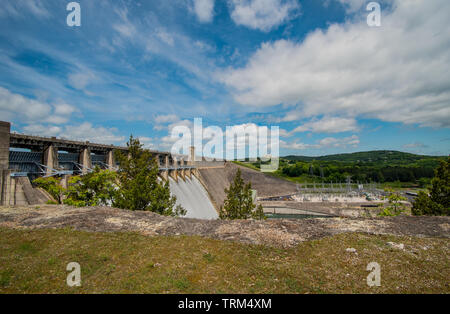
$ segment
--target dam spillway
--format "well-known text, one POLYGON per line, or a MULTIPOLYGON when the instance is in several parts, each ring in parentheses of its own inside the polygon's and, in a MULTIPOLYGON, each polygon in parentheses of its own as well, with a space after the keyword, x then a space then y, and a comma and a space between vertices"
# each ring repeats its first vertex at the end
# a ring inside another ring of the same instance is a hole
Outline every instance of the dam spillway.
POLYGON ((218 219, 219 217, 217 212, 209 198, 208 193, 198 179, 194 176, 191 178, 186 177, 186 179, 176 181, 171 178, 169 178, 170 189, 172 194, 177 197, 177 204, 181 205, 187 211, 186 218, 209 219, 218 219))

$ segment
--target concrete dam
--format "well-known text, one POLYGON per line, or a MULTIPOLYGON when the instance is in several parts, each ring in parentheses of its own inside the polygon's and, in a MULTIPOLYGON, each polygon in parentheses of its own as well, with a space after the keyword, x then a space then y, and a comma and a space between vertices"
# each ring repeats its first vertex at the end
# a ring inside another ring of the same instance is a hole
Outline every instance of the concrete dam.
MULTIPOLYGON (((52 199, 45 191, 32 186, 31 181, 36 177, 60 177, 63 187, 72 175, 82 175, 92 171, 95 166, 105 169, 116 170, 118 165, 114 159, 114 151, 118 150, 126 153, 129 148, 119 146, 99 144, 94 143, 11 133, 9 122, 0 122, 0 205, 6 206, 25 205, 38 205, 52 199)), ((219 210, 223 205, 226 196, 224 190, 229 187, 238 168, 240 167, 244 181, 252 183, 252 189, 256 190, 258 197, 271 197, 292 194, 297 191, 295 184, 266 174, 225 161, 208 161, 204 159, 195 162, 195 152, 192 146, 190 156, 176 155, 166 152, 151 150, 152 155, 158 162, 160 180, 169 181, 171 193, 177 197, 177 203, 187 210, 186 217, 201 219, 217 219, 219 210)))
MULTIPOLYGON (((33 187, 31 181, 38 177, 57 177, 61 179, 61 185, 66 185, 69 178, 74 175, 83 175, 93 170, 95 166, 105 169, 116 170, 118 166, 114 159, 114 151, 119 150, 126 153, 129 148, 119 146, 99 144, 85 142, 12 133, 10 131, 10 123, 0 121, 0 205, 6 206, 42 204, 52 199, 50 195, 43 190, 33 187)), ((178 155, 154 150, 150 151, 158 163, 160 180, 168 180, 172 195, 177 196, 177 203, 187 210, 186 217, 204 219, 218 219, 218 207, 214 206, 206 187, 200 182, 198 168, 223 167, 225 163, 218 161, 206 161, 194 162, 195 151, 192 147, 190 156, 178 155)))

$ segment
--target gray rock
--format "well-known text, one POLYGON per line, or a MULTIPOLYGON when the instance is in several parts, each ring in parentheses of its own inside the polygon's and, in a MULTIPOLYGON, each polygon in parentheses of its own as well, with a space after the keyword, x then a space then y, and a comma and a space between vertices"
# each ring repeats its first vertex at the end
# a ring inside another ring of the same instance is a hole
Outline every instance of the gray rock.
POLYGON ((402 243, 398 244, 393 242, 387 242, 387 245, 392 248, 402 250, 404 250, 404 244, 402 243))

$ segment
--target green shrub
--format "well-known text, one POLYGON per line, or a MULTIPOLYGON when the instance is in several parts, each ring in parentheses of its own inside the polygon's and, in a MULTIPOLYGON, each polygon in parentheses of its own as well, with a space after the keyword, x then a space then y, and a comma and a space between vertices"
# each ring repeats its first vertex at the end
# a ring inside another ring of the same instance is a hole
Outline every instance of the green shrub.
POLYGON ((65 192, 65 189, 60 185, 60 181, 57 178, 53 177, 49 177, 45 178, 41 177, 42 178, 38 178, 33 181, 34 185, 45 190, 46 191, 56 200, 57 204, 61 204, 62 199, 65 192))
POLYGON ((91 206, 104 206, 109 205, 113 202, 117 187, 115 183, 116 179, 116 173, 109 170, 101 170, 100 168, 96 167, 93 172, 88 173, 82 176, 75 176, 70 179, 66 193, 67 198, 64 200, 64 204, 78 207, 91 206))
POLYGON ((418 196, 413 203, 412 212, 415 215, 450 215, 450 158, 446 161, 441 162, 440 166, 436 169, 435 176, 431 183, 432 185, 429 196, 426 192, 419 192, 418 196))
POLYGON ((384 198, 388 200, 388 204, 385 208, 383 205, 381 205, 382 209, 378 215, 381 216, 397 216, 404 212, 406 210, 406 206, 401 202, 407 200, 406 198, 400 195, 400 193, 393 191, 395 190, 390 189, 386 189, 384 190, 390 194, 384 198))

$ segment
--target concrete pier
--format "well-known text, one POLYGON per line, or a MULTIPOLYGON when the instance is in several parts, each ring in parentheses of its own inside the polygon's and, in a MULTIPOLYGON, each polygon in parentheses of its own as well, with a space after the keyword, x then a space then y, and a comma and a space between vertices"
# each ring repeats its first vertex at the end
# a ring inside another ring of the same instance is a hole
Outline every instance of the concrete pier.
POLYGON ((115 163, 114 152, 113 150, 109 150, 106 156, 106 164, 108 165, 108 169, 113 171, 116 165, 115 163))
POLYGON ((53 169, 57 169, 59 168, 58 157, 58 149, 53 145, 48 145, 44 150, 42 163, 47 167, 46 170, 46 175, 51 175, 53 169))
POLYGON ((0 170, 3 169, 8 169, 9 167, 9 159, 10 137, 10 123, 0 121, 0 170))
POLYGON ((9 202, 10 188, 10 171, 8 170, 9 166, 9 158, 10 136, 10 123, 0 121, 0 205, 5 205, 9 202))
POLYGON ((83 165, 82 166, 82 174, 86 174, 92 167, 91 152, 89 148, 90 147, 86 147, 81 150, 79 158, 79 164, 83 165))

